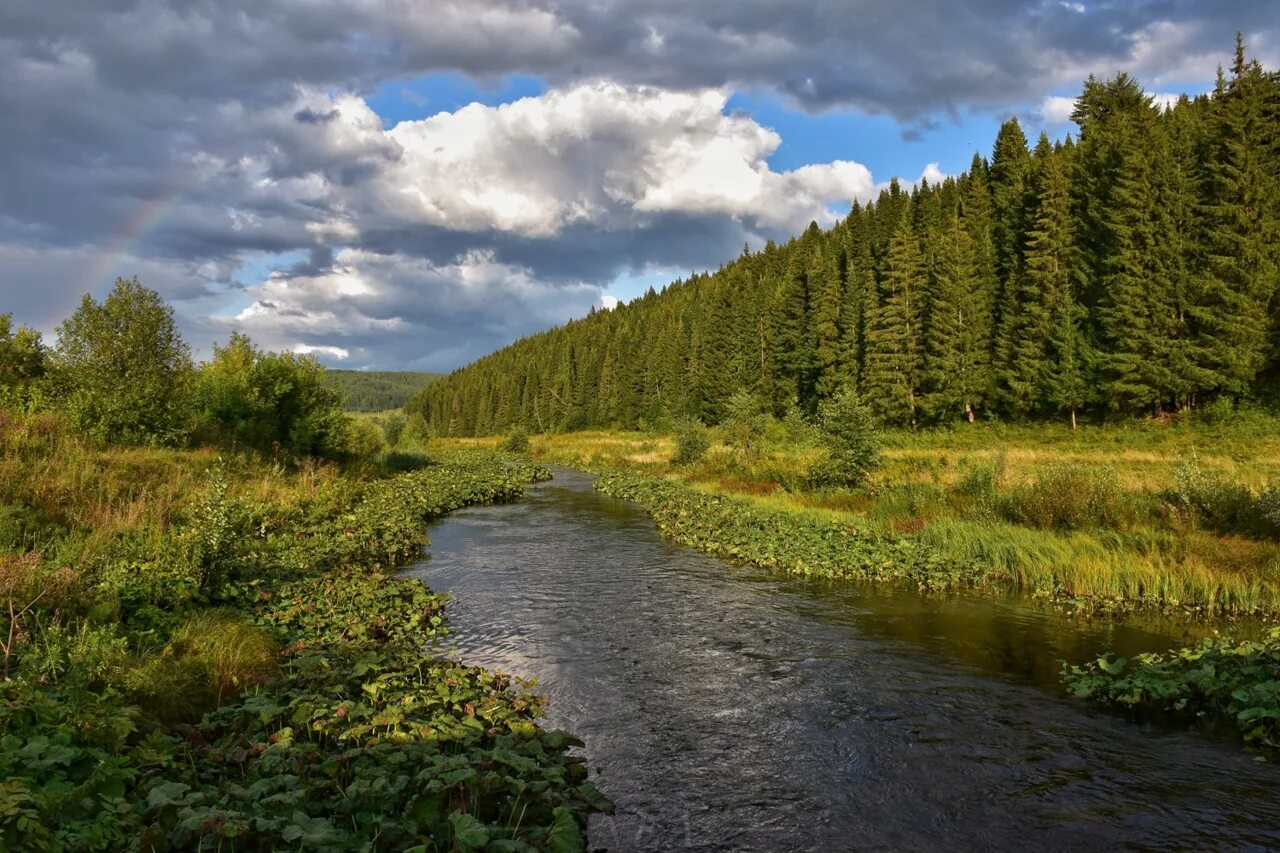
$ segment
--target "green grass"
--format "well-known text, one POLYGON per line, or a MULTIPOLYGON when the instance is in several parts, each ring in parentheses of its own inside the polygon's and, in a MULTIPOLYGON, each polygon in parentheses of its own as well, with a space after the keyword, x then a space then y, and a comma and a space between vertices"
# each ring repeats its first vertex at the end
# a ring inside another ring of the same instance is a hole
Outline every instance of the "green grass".
MULTIPOLYGON (((1073 432, 1067 425, 1018 426, 987 424, 933 431, 891 431, 884 434, 885 464, 866 488, 851 490, 810 489, 808 473, 823 455, 813 443, 792 444, 782 424, 771 424, 762 453, 743 460, 713 430, 710 452, 693 464, 674 465, 675 442, 669 435, 598 431, 533 437, 535 459, 598 468, 625 467, 673 478, 703 493, 731 496, 768 511, 845 524, 874 534, 914 538, 942 559, 971 564, 988 578, 1027 592, 1085 604, 1093 612, 1155 607, 1196 616, 1274 615, 1280 612, 1280 543, 1266 536, 1244 536, 1178 500, 1179 469, 1193 459, 1218 482, 1233 484, 1236 492, 1257 497, 1268 484, 1280 481, 1280 420, 1249 410, 1213 424, 1188 418, 1087 426, 1073 432)), ((497 440, 475 439, 455 443, 486 446, 497 440)))

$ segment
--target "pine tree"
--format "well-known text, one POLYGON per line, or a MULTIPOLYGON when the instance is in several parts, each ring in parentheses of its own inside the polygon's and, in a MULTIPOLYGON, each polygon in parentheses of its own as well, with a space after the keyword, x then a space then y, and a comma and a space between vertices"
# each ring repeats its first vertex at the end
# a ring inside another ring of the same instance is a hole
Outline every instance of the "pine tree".
POLYGON ((1032 179, 1032 195, 1036 202, 1024 251, 1023 271, 1018 280, 1017 309, 1020 320, 1017 337, 1012 346, 1011 360, 1004 374, 1004 399, 1011 413, 1023 418, 1049 397, 1047 393, 1051 372, 1053 336, 1058 329, 1058 315, 1071 309, 1075 257, 1067 179, 1047 136, 1042 134, 1036 148, 1032 179))
POLYGON ((1108 241, 1112 248, 1103 270, 1103 294, 1097 310, 1106 354, 1102 362, 1108 402, 1115 410, 1137 412, 1145 408, 1158 414, 1175 393, 1180 381, 1172 369, 1171 342, 1176 339, 1176 308, 1171 276, 1174 228, 1160 202, 1163 193, 1162 172, 1170 153, 1149 98, 1145 98, 1130 113, 1115 139, 1121 167, 1104 220, 1108 241))
POLYGON ((811 274, 818 287, 817 302, 814 314, 815 348, 815 393, 818 398, 825 399, 835 393, 842 386, 842 342, 843 338, 841 326, 844 300, 844 284, 841 278, 841 250, 835 240, 830 240, 816 256, 817 264, 811 274))
MULTIPOLYGON (((994 147, 989 177, 992 206, 992 236, 997 290, 995 300, 995 339, 993 343, 993 360, 996 365, 1011 365, 1021 330, 1022 319, 1019 309, 1020 277, 1022 273, 1022 242, 1025 231, 1026 210, 1028 191, 1027 182, 1031 164, 1026 138, 1016 118, 1007 121, 1000 127, 994 147)), ((1001 392, 1007 388, 1006 383, 997 387, 997 395, 1007 408, 1010 403, 1001 392)))
POLYGON ((769 315, 769 364, 773 382, 770 397, 770 403, 775 414, 781 414, 793 403, 812 398, 813 378, 815 357, 810 322, 810 289, 807 258, 800 252, 794 252, 778 290, 769 315))

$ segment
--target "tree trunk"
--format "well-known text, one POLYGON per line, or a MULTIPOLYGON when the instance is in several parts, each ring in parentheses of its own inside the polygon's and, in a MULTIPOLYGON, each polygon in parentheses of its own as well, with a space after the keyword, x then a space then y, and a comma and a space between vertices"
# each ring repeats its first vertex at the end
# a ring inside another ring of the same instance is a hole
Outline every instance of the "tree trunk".
POLYGON ((975 422, 975 413, 973 407, 971 403, 966 402, 965 407, 968 422, 971 424, 975 422))
POLYGON ((1071 421, 1072 429, 1074 432, 1077 428, 1077 424, 1076 409, 1073 407, 1071 410, 1071 421))

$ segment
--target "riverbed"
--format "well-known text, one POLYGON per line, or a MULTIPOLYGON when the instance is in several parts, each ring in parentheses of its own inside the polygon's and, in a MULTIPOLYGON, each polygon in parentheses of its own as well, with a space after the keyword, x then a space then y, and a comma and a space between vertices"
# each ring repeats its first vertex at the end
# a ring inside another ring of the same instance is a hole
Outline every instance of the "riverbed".
POLYGON ((464 661, 539 680, 538 692, 550 698, 548 724, 581 736, 595 783, 617 806, 616 815, 592 817, 590 846, 612 850, 1077 849, 1085 845, 1239 849, 1280 846, 1280 770, 1224 739, 1130 720, 1071 699, 1059 685, 1060 660, 1083 661, 1104 650, 1159 650, 1190 639, 1179 623, 1075 622, 1037 604, 1012 597, 922 594, 914 590, 801 581, 715 559, 666 541, 639 507, 594 492, 588 475, 559 468, 553 481, 529 487, 522 503, 464 510, 431 527, 430 557, 407 572, 454 596, 450 609, 457 655, 464 661))

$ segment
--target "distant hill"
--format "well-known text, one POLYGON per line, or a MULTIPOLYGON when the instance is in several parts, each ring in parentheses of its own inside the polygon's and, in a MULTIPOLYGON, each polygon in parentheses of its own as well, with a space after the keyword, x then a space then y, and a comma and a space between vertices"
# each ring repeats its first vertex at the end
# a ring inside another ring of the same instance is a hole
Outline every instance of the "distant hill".
POLYGON ((439 373, 400 371, 368 371, 329 369, 325 371, 326 382, 343 396, 345 410, 368 412, 399 408, 411 397, 442 377, 439 373))

